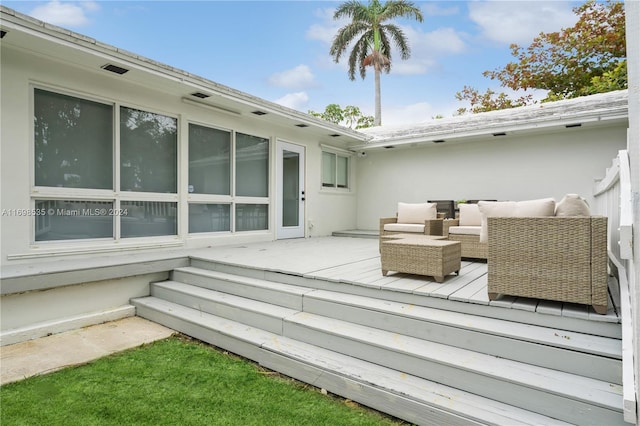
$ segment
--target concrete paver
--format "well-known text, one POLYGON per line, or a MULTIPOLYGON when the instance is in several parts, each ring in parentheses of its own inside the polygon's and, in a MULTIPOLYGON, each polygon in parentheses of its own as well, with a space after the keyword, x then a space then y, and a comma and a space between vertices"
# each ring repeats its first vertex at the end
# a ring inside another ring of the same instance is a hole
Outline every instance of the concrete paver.
POLYGON ((52 372, 70 366, 86 363, 104 356, 135 347, 171 336, 175 331, 150 321, 137 317, 129 317, 123 319, 70 331, 41 338, 6 346, 0 348, 0 385, 24 379, 31 376, 52 372))

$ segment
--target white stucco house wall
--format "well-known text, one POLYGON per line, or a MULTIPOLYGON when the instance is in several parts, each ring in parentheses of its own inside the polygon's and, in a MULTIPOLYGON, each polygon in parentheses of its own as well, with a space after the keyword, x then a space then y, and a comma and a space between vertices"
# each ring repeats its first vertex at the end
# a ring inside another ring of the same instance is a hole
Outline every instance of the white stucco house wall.
MULTIPOLYGON (((6 344, 39 336, 35 324, 65 323, 60 330, 126 315, 119 307, 148 290, 149 281, 165 279, 168 270, 181 264, 180 250, 233 243, 325 236, 344 229, 377 230, 379 217, 393 215, 398 201, 481 199, 518 200, 547 197, 561 198, 565 193, 578 193, 590 200, 593 186, 620 150, 629 149, 634 190, 638 195, 639 98, 637 2, 628 2, 632 16, 629 31, 630 90, 504 111, 427 121, 410 126, 384 127, 356 131, 332 124, 72 32, 36 20, 5 7, 1 7, 0 192, 0 263, 2 270, 2 332, 22 330, 1 341, 6 344), (80 268, 84 259, 108 263, 108 258, 125 254, 145 263, 145 270, 132 275, 127 264, 88 272, 80 268), (37 280, 38 274, 46 274, 48 280, 37 280), (62 263, 78 267, 59 269, 62 263)), ((638 256, 638 199, 635 203, 635 264, 638 256)), ((638 330, 636 298, 634 325, 638 330)))

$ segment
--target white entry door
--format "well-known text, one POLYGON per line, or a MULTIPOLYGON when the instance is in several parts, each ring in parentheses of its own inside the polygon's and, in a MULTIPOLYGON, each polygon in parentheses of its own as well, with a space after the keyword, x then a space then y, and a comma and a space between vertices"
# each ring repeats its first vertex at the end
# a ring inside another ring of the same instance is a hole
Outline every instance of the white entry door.
POLYGON ((304 214, 305 188, 305 150, 303 146, 277 141, 277 148, 277 215, 277 239, 296 238, 301 238, 305 236, 305 218, 304 214))

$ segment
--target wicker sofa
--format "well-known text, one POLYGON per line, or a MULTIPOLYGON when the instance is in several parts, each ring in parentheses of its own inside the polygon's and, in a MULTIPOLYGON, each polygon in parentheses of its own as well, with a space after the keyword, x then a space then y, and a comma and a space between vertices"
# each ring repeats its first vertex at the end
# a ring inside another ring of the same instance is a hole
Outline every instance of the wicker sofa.
POLYGON ((608 302, 607 251, 607 218, 598 216, 553 216, 549 217, 487 217, 488 247, 488 295, 490 300, 495 300, 500 294, 590 305, 598 314, 606 314, 608 302))

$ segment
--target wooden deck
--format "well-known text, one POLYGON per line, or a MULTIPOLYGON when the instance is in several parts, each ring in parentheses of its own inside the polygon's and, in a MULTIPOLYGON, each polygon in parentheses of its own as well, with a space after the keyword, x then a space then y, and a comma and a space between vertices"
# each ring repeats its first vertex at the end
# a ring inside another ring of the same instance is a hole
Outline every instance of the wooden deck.
POLYGON ((285 240, 263 243, 234 245, 197 250, 189 252, 192 257, 309 279, 337 283, 348 286, 351 293, 371 295, 371 291, 384 291, 380 298, 466 313, 546 326, 557 327, 561 322, 566 328, 578 331, 589 331, 612 337, 619 337, 619 297, 616 280, 611 277, 609 309, 606 315, 596 314, 590 306, 513 297, 503 297, 490 302, 487 295, 487 265, 485 261, 463 260, 461 274, 447 276, 442 284, 429 277, 390 272, 386 277, 382 275, 377 238, 333 237, 285 240))

